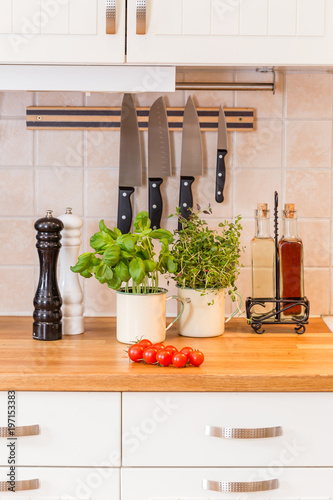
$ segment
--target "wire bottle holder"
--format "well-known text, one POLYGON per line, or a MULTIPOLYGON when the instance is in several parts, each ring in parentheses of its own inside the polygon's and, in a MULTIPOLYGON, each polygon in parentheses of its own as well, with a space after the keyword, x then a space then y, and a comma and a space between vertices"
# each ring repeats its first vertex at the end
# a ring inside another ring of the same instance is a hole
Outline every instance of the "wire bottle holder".
POLYGON ((276 294, 275 298, 247 298, 246 303, 246 314, 252 328, 257 334, 261 334, 265 332, 263 328, 263 324, 272 324, 295 325, 294 331, 298 334, 303 334, 306 329, 305 325, 308 324, 310 305, 308 300, 305 296, 297 298, 280 298, 280 266, 278 250, 278 193, 275 191, 274 210, 274 226, 276 269, 276 294), (281 321, 281 314, 296 306, 301 306, 302 315, 298 316, 291 316, 290 319, 281 321), (270 311, 259 316, 254 316, 253 309, 261 306, 265 308, 267 304, 273 304, 273 308, 270 311))

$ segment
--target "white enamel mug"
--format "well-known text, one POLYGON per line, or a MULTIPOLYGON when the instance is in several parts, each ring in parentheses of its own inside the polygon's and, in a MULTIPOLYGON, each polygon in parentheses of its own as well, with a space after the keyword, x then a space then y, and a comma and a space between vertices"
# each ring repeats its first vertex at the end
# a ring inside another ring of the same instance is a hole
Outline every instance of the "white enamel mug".
POLYGON ((166 335, 166 331, 182 316, 184 309, 184 304, 182 299, 176 296, 166 297, 167 289, 159 289, 158 293, 134 294, 130 292, 126 292, 124 288, 116 291, 117 295, 117 339, 119 342, 129 344, 143 338, 150 340, 153 343, 164 342, 166 335), (166 328, 166 302, 172 299, 178 300, 180 306, 178 315, 166 328))
POLYGON ((177 287, 178 298, 185 302, 184 312, 178 323, 178 332, 180 336, 195 337, 215 337, 223 335, 226 323, 240 312, 242 306, 242 299, 236 291, 235 293, 241 300, 241 302, 236 311, 230 315, 226 320, 225 315, 225 289, 205 293, 201 290, 197 290, 188 288, 183 288, 177 287))

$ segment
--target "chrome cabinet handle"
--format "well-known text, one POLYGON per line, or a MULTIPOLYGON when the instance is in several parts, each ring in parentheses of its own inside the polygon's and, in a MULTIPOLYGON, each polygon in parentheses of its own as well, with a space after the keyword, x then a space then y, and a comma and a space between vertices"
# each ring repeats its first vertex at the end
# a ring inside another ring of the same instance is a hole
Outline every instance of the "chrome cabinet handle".
POLYGON ((32 436, 39 435, 40 431, 39 425, 32 425, 30 426, 26 426, 10 428, 6 427, 0 427, 0 438, 3 437, 11 437, 32 436))
POLYGON ((13 487, 13 486, 10 481, 0 481, 0 492, 3 492, 12 491, 7 488, 15 488, 13 489, 16 491, 14 492, 21 491, 35 490, 39 488, 39 481, 38 479, 35 479, 31 480, 15 481, 15 486, 13 487))
POLYGON ((136 34, 141 35, 145 35, 146 33, 146 0, 136 0, 136 34))
POLYGON ((255 482, 222 482, 206 480, 203 480, 202 485, 203 489, 211 491, 224 492, 257 492, 278 489, 279 487, 279 482, 276 478, 272 480, 261 481, 255 482))
POLYGON ((106 34, 116 34, 116 0, 106 0, 106 34))
POLYGON ((208 436, 221 438, 226 439, 258 439, 275 437, 282 436, 283 431, 281 427, 255 428, 250 429, 242 428, 218 427, 211 426, 207 425, 205 429, 205 434, 208 436))

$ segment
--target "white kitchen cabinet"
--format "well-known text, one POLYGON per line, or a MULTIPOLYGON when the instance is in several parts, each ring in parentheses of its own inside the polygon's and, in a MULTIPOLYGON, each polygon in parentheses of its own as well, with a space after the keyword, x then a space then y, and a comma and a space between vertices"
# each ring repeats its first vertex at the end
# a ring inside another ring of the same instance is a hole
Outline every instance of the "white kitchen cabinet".
MULTIPOLYGON (((248 499, 267 499, 328 500, 333 496, 333 469, 277 469, 273 463, 271 467, 259 469, 205 468, 184 468, 178 469, 174 468, 158 469, 121 469, 121 482, 122 500, 202 500, 206 499, 215 500, 219 498, 227 500, 243 498, 248 499), (235 493, 206 490, 202 487, 209 481, 215 483, 258 482, 274 480, 278 479, 278 488, 270 491, 235 493)), ((179 447, 175 452, 180 453, 179 447)))
MULTIPOLYGON (((16 427, 38 425, 40 430, 38 435, 17 437, 16 465, 25 466, 100 466, 115 467, 120 466, 121 444, 121 393, 87 393, 69 392, 65 393, 49 392, 16 392, 16 427)), ((0 427, 7 427, 7 392, 0 392, 0 427)), ((7 438, 3 436, 0 440, 0 465, 6 465, 8 458, 7 438)))
POLYGON ((106 19, 107 0, 0 0, 0 64, 9 63, 47 63, 70 64, 96 64, 123 63, 125 59, 125 0, 111 0, 110 4, 115 3, 116 9, 115 34, 107 34, 106 19))
POLYGON ((146 35, 136 35, 136 0, 128 0, 128 61, 132 63, 153 63, 233 65, 316 65, 333 63, 333 1, 327 0, 147 0, 146 35))
POLYGON ((124 393, 123 397, 122 418, 122 465, 126 467, 208 466, 229 467, 264 467, 277 461, 280 467, 315 466, 326 466, 333 467, 333 434, 331 430, 331 417, 333 413, 333 394, 329 393, 124 393), (244 439, 229 439, 211 436, 218 434, 222 428, 241 429, 256 429, 252 433, 260 438, 244 439), (277 427, 282 435, 266 438, 260 437, 265 433, 265 429, 277 427))
MULTIPOLYGON (((16 500, 28 500, 38 498, 46 500, 120 500, 120 469, 98 468, 38 468, 32 467, 30 468, 16 467, 16 481, 24 481, 34 479, 39 479, 39 488, 25 491, 7 492, 0 492, 0 500, 8 500, 13 497, 16 500)), ((5 481, 8 468, 0 468, 0 481, 5 481)))

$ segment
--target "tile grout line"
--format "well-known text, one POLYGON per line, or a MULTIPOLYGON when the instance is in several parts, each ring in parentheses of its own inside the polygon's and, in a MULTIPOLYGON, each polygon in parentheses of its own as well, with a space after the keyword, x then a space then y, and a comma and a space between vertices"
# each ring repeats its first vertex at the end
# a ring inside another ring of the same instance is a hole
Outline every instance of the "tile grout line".
MULTIPOLYGON (((283 90, 282 113, 282 132, 283 136, 282 145, 282 151, 281 180, 282 196, 280 196, 279 204, 279 208, 281 211, 281 208, 285 202, 286 192, 287 163, 287 124, 286 120, 287 112, 287 74, 283 74, 283 79, 282 77, 283 85, 283 90)), ((280 229, 281 231, 281 224, 280 229)))

